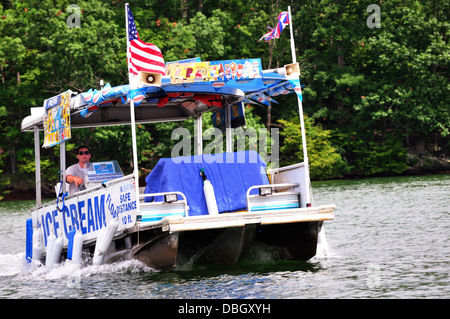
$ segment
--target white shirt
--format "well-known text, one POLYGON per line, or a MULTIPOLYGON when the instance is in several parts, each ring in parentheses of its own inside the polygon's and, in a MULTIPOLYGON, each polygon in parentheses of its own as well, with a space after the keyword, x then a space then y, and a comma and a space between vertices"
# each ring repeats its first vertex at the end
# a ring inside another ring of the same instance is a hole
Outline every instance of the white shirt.
POLYGON ((66 176, 71 175, 76 176, 82 178, 84 183, 82 185, 78 186, 74 183, 70 183, 68 193, 69 191, 69 195, 71 195, 78 191, 85 189, 86 187, 85 183, 86 183, 87 172, 91 167, 90 163, 86 163, 85 167, 83 168, 78 164, 80 163, 77 163, 73 165, 66 169, 66 176))

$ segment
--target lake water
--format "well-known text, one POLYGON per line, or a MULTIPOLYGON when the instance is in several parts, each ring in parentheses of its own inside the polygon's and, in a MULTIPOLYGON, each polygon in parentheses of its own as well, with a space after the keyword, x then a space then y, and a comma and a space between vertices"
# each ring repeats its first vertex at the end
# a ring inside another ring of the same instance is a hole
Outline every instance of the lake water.
POLYGON ((135 261, 122 262, 109 265, 79 267, 66 263, 47 269, 43 267, 27 272, 23 266, 25 243, 25 221, 29 216, 29 209, 34 205, 34 201, 0 202, 0 298, 116 298, 149 299, 185 298, 230 299, 252 298, 265 299, 340 298, 433 298, 446 299, 450 297, 450 175, 431 175, 427 176, 399 177, 313 182, 313 192, 316 205, 332 203, 336 205, 335 220, 326 222, 324 227, 328 244, 326 255, 322 254, 307 262, 275 261, 268 255, 257 250, 250 252, 238 265, 231 267, 196 267, 168 273, 157 272, 135 261))

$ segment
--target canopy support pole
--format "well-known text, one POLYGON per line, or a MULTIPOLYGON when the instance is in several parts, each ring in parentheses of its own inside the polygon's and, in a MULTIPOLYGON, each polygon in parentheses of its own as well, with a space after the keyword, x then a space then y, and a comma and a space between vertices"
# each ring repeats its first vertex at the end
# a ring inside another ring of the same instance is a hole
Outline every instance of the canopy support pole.
POLYGON ((41 180, 40 159, 40 139, 39 130, 37 126, 35 126, 34 129, 34 138, 35 146, 34 144, 35 156, 35 170, 36 192, 36 206, 39 207, 42 205, 41 186, 41 180))
MULTIPOLYGON (((303 111, 302 101, 300 97, 301 97, 301 85, 299 85, 299 94, 296 94, 298 103, 300 123, 301 126, 302 144, 303 155, 304 159, 305 173, 304 177, 306 201, 306 207, 310 207, 311 205, 310 183, 309 164, 307 152, 306 136, 305 129, 303 111)), ((291 51, 293 63, 296 63, 295 43, 293 33, 293 24, 291 11, 291 7, 289 5, 288 8, 289 15, 290 37, 291 51)))
POLYGON ((194 128, 195 136, 194 134, 195 146, 195 155, 202 155, 203 151, 202 134, 202 114, 200 114, 194 121, 194 128))
POLYGON ((140 211, 139 192, 139 178, 138 163, 137 148, 136 133, 135 114, 135 110, 134 101, 132 98, 130 104, 131 126, 132 137, 133 159, 133 170, 135 182, 136 194, 136 208, 138 214, 140 211))
POLYGON ((60 169, 62 178, 61 181, 61 186, 62 194, 65 194, 66 190, 66 172, 65 174, 66 166, 66 151, 65 142, 61 142, 60 145, 60 169))
POLYGON ((233 137, 231 125, 231 106, 229 105, 227 105, 225 110, 226 130, 226 152, 229 153, 233 151, 232 149, 233 143, 232 137, 233 137))
MULTIPOLYGON (((132 138, 133 160, 133 172, 135 181, 136 199, 136 211, 138 215, 140 212, 140 205, 139 196, 140 192, 139 183, 138 158, 137 151, 136 130, 135 115, 135 109, 134 100, 132 96, 130 103, 130 112, 131 128, 132 138)), ((130 55, 129 41, 128 22, 128 18, 127 9, 128 3, 126 3, 125 8, 126 25, 127 43, 127 64, 128 66, 130 55)), ((134 83, 130 82, 130 90, 136 89, 134 83)))

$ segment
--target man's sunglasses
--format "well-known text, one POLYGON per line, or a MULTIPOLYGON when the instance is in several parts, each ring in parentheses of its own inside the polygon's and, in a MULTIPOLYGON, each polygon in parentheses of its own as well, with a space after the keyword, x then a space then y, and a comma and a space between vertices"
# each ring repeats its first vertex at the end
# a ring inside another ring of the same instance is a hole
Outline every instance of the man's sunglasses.
POLYGON ((91 153, 88 151, 83 151, 85 152, 81 151, 77 154, 80 155, 86 154, 84 155, 88 155, 91 153))

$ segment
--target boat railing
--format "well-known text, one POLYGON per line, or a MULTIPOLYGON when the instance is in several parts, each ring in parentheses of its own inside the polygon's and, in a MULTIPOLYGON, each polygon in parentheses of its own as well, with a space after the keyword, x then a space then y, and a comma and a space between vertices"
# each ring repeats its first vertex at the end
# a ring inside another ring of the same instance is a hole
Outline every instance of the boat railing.
POLYGON ((172 191, 168 192, 138 194, 140 205, 140 214, 137 219, 142 223, 154 223, 160 222, 163 218, 171 216, 188 217, 188 213, 189 207, 187 203, 187 199, 185 195, 181 192, 177 191, 172 191), (159 201, 145 202, 145 199, 149 197, 156 197, 158 196, 164 197, 164 201, 159 201), (182 199, 178 199, 179 195, 182 199))
POLYGON ((295 191, 297 191, 302 195, 300 196, 301 202, 301 207, 308 207, 312 205, 310 201, 312 197, 311 189, 309 183, 305 183, 305 179, 309 180, 308 166, 303 162, 286 166, 272 169, 268 169, 269 180, 274 184, 287 183, 299 183, 297 187, 295 187, 295 191))
POLYGON ((300 193, 294 189, 300 185, 297 183, 279 183, 281 184, 254 185, 248 189, 246 194, 247 208, 247 212, 256 211, 273 210, 295 208, 300 208, 300 193), (252 195, 249 193, 258 188, 258 194, 252 195))
MULTIPOLYGON (((122 177, 113 179, 108 181, 105 181, 101 183, 97 183, 92 186, 76 192, 73 194, 67 196, 67 198, 75 197, 77 196, 81 196, 95 191, 99 189, 108 187, 121 182, 124 181, 134 178, 135 177, 131 174, 122 177)), ((56 195, 58 196, 58 193, 60 189, 60 183, 57 183, 56 187, 57 191, 56 195)), ((68 189, 67 187, 66 190, 68 189)))

